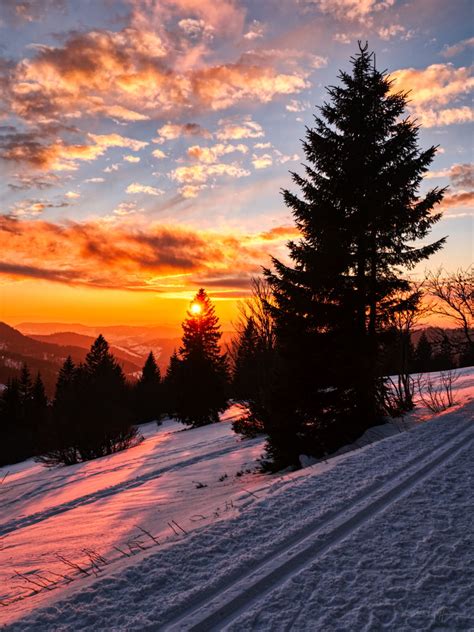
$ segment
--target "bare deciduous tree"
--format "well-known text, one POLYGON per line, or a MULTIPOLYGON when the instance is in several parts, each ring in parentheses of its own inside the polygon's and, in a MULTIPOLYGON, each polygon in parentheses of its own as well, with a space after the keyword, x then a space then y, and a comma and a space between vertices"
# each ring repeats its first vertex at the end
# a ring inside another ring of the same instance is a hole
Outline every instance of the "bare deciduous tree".
POLYGON ((456 327, 461 329, 468 345, 472 351, 474 344, 474 266, 472 265, 465 269, 460 268, 456 272, 448 273, 442 268, 427 275, 427 288, 434 301, 431 307, 432 313, 443 316, 451 321, 456 327))

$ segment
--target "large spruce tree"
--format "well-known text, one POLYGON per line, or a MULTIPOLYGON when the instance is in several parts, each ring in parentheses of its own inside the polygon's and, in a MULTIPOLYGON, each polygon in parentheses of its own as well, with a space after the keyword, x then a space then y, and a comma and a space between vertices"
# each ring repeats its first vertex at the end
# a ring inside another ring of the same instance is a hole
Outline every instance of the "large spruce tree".
POLYGON ((172 371, 167 379, 173 390, 171 397, 173 412, 180 421, 193 426, 199 426, 219 421, 219 414, 227 407, 227 396, 228 378, 226 357, 221 352, 219 344, 221 335, 219 323, 213 304, 204 289, 200 289, 192 302, 183 325, 182 345, 179 351, 179 356, 174 358, 172 371))
POLYGON ((306 159, 305 175, 291 174, 301 191, 301 197, 285 189, 283 199, 292 212, 302 238, 289 244, 292 267, 274 258, 274 269, 265 271, 277 301, 273 311, 276 322, 280 358, 267 430, 269 434, 269 453, 275 467, 298 463, 299 453, 320 455, 330 452, 359 435, 383 415, 383 381, 379 376, 378 340, 392 310, 397 309, 396 294, 410 289, 402 274, 441 248, 444 240, 419 246, 416 241, 426 237, 441 215, 430 213, 443 197, 443 190, 435 188, 421 197, 418 192, 421 181, 435 154, 435 146, 423 151, 418 148, 418 128, 415 121, 403 116, 407 95, 394 92, 390 78, 375 68, 374 56, 359 44, 359 52, 352 60, 352 73, 340 72, 340 85, 328 88, 329 100, 321 107, 313 129, 307 129, 303 147, 306 159))

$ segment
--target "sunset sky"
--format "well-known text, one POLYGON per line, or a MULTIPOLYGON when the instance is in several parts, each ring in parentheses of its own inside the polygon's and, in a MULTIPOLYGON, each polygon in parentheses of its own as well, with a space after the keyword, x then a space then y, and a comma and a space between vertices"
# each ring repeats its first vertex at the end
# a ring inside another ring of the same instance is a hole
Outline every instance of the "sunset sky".
POLYGON ((431 237, 450 236, 444 250, 429 261, 429 267, 464 268, 473 261, 472 122, 469 93, 474 83, 470 67, 473 49, 471 0, 149 0, 0 0, 0 319, 13 324, 26 320, 76 322, 91 324, 179 324, 189 299, 200 286, 207 288, 225 325, 234 316, 236 301, 248 292, 249 279, 269 263, 269 253, 283 257, 287 240, 295 236, 291 218, 281 199, 280 187, 291 186, 289 170, 301 170, 302 155, 300 139, 325 95, 324 86, 336 82, 338 69, 347 68, 361 38, 376 51, 377 66, 392 73, 397 89, 412 89, 409 111, 421 123, 420 144, 441 146, 423 187, 450 184, 443 206, 444 216, 431 237))

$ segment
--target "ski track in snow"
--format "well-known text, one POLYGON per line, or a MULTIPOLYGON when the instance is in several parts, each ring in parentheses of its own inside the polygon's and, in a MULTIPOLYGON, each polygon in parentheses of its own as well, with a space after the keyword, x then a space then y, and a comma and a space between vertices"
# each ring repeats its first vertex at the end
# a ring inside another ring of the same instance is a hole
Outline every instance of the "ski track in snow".
POLYGON ((467 431, 436 450, 424 459, 419 457, 404 466, 403 471, 397 471, 383 483, 370 487, 358 498, 331 517, 325 519, 322 524, 308 525, 299 536, 298 541, 279 548, 276 556, 262 564, 236 581, 229 587, 221 586, 219 594, 207 595, 205 604, 166 626, 166 631, 190 630, 194 632, 209 632, 221 629, 231 623, 256 602, 262 599, 280 585, 324 554, 352 533, 411 490, 459 452, 469 447, 474 436, 471 424, 467 431))
MULTIPOLYGON (((390 532, 388 554, 392 559, 407 543, 403 540, 396 542, 403 530, 393 534, 387 529, 386 516, 395 513, 407 498, 418 497, 426 486, 439 487, 444 494, 457 494, 449 505, 453 512, 457 502, 460 514, 468 499, 462 495, 473 490, 462 486, 455 464, 469 462, 474 405, 472 401, 460 409, 447 412, 431 422, 338 459, 325 469, 318 466, 271 481, 265 498, 249 501, 249 506, 237 517, 198 529, 186 539, 116 565, 100 578, 87 580, 79 587, 72 588, 48 606, 35 611, 9 626, 11 630, 35 630, 74 631, 94 629, 107 630, 207 630, 228 628, 234 630, 336 630, 425 629, 423 625, 412 627, 381 625, 371 618, 366 627, 367 605, 353 608, 354 621, 328 618, 318 605, 303 618, 298 614, 310 602, 318 601, 318 592, 327 559, 336 559, 330 564, 334 574, 326 578, 326 590, 338 606, 344 601, 344 591, 334 579, 345 572, 344 582, 354 588, 355 571, 346 573, 348 566, 365 564, 360 548, 367 547, 366 531, 374 531, 374 525, 383 522, 374 537, 382 538, 381 549, 387 551, 386 533, 390 532), (302 599, 298 591, 300 578, 309 574, 313 579, 305 584, 308 593, 302 599), (337 560, 340 549, 350 558, 341 566, 337 560), (326 620, 323 626, 315 625, 315 617, 326 620), (445 480, 447 470, 451 476, 451 486, 445 480), (355 539, 363 542, 355 547, 349 544, 355 539), (292 596, 288 603, 288 585, 292 596), (313 576, 315 567, 321 574, 313 576)), ((413 507, 405 501, 407 526, 413 521, 413 507)), ((416 563, 416 553, 403 557, 404 563, 416 563)), ((368 551, 373 563, 384 565, 384 559, 377 560, 376 553, 368 551)), ((427 500, 434 505, 441 500, 434 494, 427 500)), ((418 519, 413 529, 430 524, 418 519)), ((428 612, 418 605, 418 619, 428 612)), ((356 590, 369 591, 367 582, 356 590)), ((399 561, 395 571, 404 575, 399 561)), ((474 629, 474 627, 450 627, 446 629, 474 629)), ((390 598, 396 601, 397 596, 393 590, 390 598)), ((466 534, 470 529, 463 521, 466 534)), ((462 592, 466 584, 457 587, 462 592)), ((349 593, 345 600, 353 601, 349 593)))

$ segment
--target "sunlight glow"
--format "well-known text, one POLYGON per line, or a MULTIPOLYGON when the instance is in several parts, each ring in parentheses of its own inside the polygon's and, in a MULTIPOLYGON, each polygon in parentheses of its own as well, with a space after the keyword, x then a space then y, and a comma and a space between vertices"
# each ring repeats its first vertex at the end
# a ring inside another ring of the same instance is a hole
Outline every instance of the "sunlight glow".
POLYGON ((195 303, 192 304, 190 309, 192 314, 193 314, 197 315, 201 313, 202 309, 202 307, 200 303, 195 302, 195 303))

